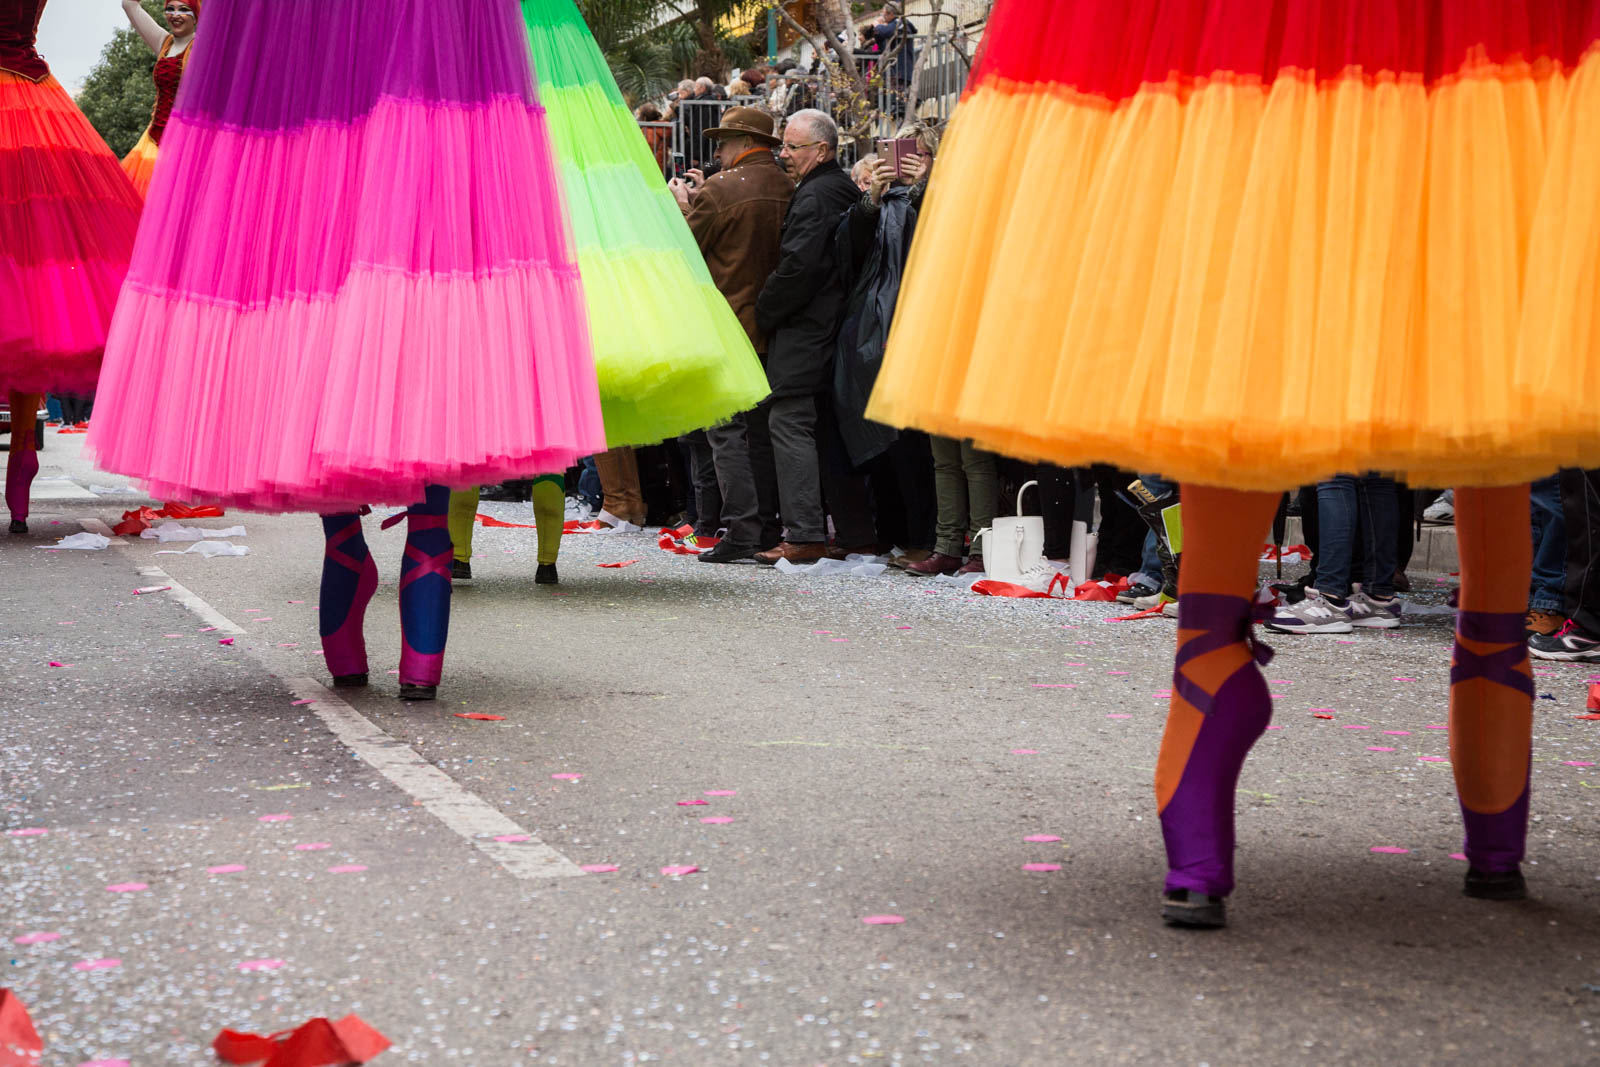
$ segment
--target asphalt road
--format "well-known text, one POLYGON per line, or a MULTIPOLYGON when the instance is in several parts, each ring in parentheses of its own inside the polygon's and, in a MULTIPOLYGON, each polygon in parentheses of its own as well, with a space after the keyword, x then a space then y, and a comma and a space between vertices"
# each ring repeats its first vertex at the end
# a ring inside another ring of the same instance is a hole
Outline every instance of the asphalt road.
MULTIPOLYGON (((815 578, 705 565, 658 550, 653 535, 567 537, 558 587, 534 587, 532 530, 481 529, 472 586, 458 589, 440 702, 409 706, 395 699, 395 579, 403 530, 366 525, 385 580, 367 618, 375 684, 367 691, 323 691, 315 616, 322 539, 312 517, 235 515, 194 525, 246 525, 249 556, 207 559, 139 539, 92 552, 40 550, 139 501, 86 491, 126 482, 90 471, 75 454, 83 439, 51 435, 31 535, 0 540, 0 850, 4 985, 27 1003, 56 1063, 203 1064, 220 1028, 265 1032, 354 1011, 395 1042, 378 1064, 1100 1064, 1595 1064, 1600 1013, 1600 723, 1578 719, 1592 665, 1539 665, 1529 903, 1467 901, 1445 731, 1449 617, 1427 614, 1394 632, 1276 639, 1277 724, 1248 761, 1239 796, 1239 882, 1224 933, 1164 929, 1156 915, 1163 860, 1150 783, 1170 676, 1170 621, 1112 622, 1106 605, 989 599, 901 576, 815 578)), ((527 506, 484 505, 508 521, 532 522, 527 506)), ((1439 606, 1446 586, 1428 578, 1418 603, 1439 606)))

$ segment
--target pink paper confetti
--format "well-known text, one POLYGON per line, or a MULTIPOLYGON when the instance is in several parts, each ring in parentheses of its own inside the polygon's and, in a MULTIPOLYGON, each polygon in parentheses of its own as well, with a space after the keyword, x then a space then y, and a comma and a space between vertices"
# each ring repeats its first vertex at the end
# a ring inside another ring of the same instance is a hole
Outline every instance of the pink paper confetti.
POLYGON ((581 867, 582 870, 587 873, 610 873, 618 871, 619 867, 615 865, 605 864, 588 864, 581 867))
POLYGON ((1386 735, 1397 736, 1410 736, 1411 731, 1399 730, 1386 730, 1382 732, 1386 735))
POLYGON ((57 932, 33 932, 13 938, 14 943, 21 945, 28 945, 52 942, 58 940, 62 935, 57 932))
POLYGON ((1022 865, 1022 870, 1030 872, 1051 872, 1058 871, 1062 868, 1060 864, 1044 863, 1027 863, 1022 865))
POLYGON ((185 635, 174 633, 169 634, 164 634, 163 637, 166 638, 180 638, 185 635))
POLYGON ((1335 643, 1346 644, 1354 644, 1357 642, 1352 639, 1337 639, 1335 643))
POLYGON ((1370 848, 1371 853, 1384 854, 1409 854, 1411 850, 1407 848, 1392 846, 1374 846, 1370 848))
POLYGON ((704 796, 717 797, 729 797, 738 795, 736 790, 708 790, 704 791, 704 796))
POLYGON ((354 864, 332 866, 328 868, 328 873, 333 874, 344 874, 365 872, 368 868, 364 865, 354 864))
POLYGON ((814 630, 811 632, 815 635, 831 635, 834 631, 824 630, 814 630))
POLYGON ((1114 676, 1124 676, 1129 674, 1129 671, 1114 670, 1110 670, 1105 673, 1114 676))
POLYGON ((82 972, 111 969, 121 966, 122 960, 115 958, 100 958, 102 959, 86 960, 73 964, 73 969, 82 972))
POLYGON ((1377 752, 1393 752, 1397 751, 1395 748, 1382 746, 1368 746, 1366 751, 1377 752))
POLYGON ((1448 729, 1448 725, 1444 724, 1428 724, 1423 728, 1430 730, 1443 731, 1448 729))
POLYGON ((833 638, 830 638, 830 642, 835 643, 848 643, 849 639, 847 638, 842 638, 837 637, 833 638))
POLYGON ((244 613, 259 613, 264 609, 252 608, 250 609, 244 609, 244 613))
POLYGON ((35 827, 31 828, 14 829, 7 832, 9 836, 22 837, 41 836, 46 834, 50 831, 44 828, 35 827))
POLYGON ((1020 748, 1010 750, 1010 754, 1015 755, 1031 755, 1038 754, 1037 750, 1020 748))
POLYGON ((298 851, 313 851, 324 850, 331 847, 331 843, 325 842, 309 842, 296 844, 293 848, 298 851))
POLYGON ((244 972, 265 971, 278 969, 286 965, 286 961, 275 958, 242 961, 238 965, 238 969, 244 972))
POLYGON ((699 872, 700 868, 694 865, 675 865, 660 867, 660 874, 668 876, 681 876, 699 872))
POLYGON ((1365 725, 1350 724, 1346 724, 1341 727, 1347 730, 1366 730, 1371 728, 1365 725))
POLYGON ((1420 762, 1437 763, 1443 763, 1448 762, 1448 759, 1444 757, 1434 756, 1423 756, 1418 758, 1420 762))
POLYGON ((291 706, 302 706, 311 704, 315 702, 313 698, 308 698, 297 700, 291 702, 291 706))
POLYGON ((1449 858, 1459 861, 1466 862, 1468 861, 1468 857, 1462 853, 1457 852, 1449 854, 1449 858))
POLYGON ((302 604, 305 602, 302 600, 290 600, 286 603, 293 605, 297 605, 302 604))
POLYGON ((139 882, 115 883, 106 887, 107 891, 117 893, 127 893, 144 891, 148 889, 148 884, 139 882))
POLYGON ((712 824, 717 825, 728 824, 734 822, 733 818, 725 816, 710 816, 701 818, 699 821, 704 824, 712 824))
POLYGON ((1309 709, 1312 714, 1326 714, 1331 715, 1336 713, 1336 709, 1324 707, 1323 707, 1309 709))
POLYGON ((1035 834, 1024 837, 1024 841, 1030 843, 1048 843, 1059 842, 1063 839, 1056 835, 1044 834, 1035 834))
POLYGON ((897 630, 909 630, 913 628, 912 626, 908 625, 901 625, 896 627, 897 630))
POLYGON ((694 798, 692 799, 677 801, 677 806, 703 806, 709 803, 701 798, 694 798))
POLYGON ((131 1067, 130 1061, 119 1059, 104 1059, 100 1060, 86 1061, 78 1065, 78 1067, 131 1067))
POLYGON ((1074 688, 1077 686, 1067 683, 1032 683, 1032 687, 1044 689, 1053 688, 1074 688))
POLYGON ((1564 765, 1574 767, 1590 767, 1595 766, 1595 762, 1583 761, 1564 761, 1564 765))
POLYGON ((292 819, 292 815, 288 813, 278 813, 265 815, 258 817, 258 822, 269 823, 282 822, 292 819))
POLYGON ((54 668, 62 668, 68 666, 68 665, 58 661, 49 661, 47 666, 54 668))
POLYGON ((1269 680, 1269 684, 1276 685, 1291 685, 1294 683, 1290 680, 1278 679, 1269 680))
POLYGON ((231 637, 227 638, 219 639, 218 644, 224 646, 233 646, 235 639, 231 637))
POLYGON ((253 620, 259 623, 273 621, 272 617, 258 617, 257 619, 253 620))
POLYGON ((292 648, 299 647, 299 643, 278 643, 275 647, 284 648, 292 648))
POLYGON ((203 633, 213 632, 218 628, 214 626, 209 626, 207 627, 200 628, 198 632, 203 633))
POLYGON ((906 921, 904 917, 898 915, 888 914, 881 915, 872 915, 866 916, 861 919, 862 923, 869 925, 897 925, 902 924, 906 921))
POLYGON ((526 834, 515 833, 513 834, 504 834, 495 836, 492 840, 502 843, 521 843, 531 840, 530 835, 526 834))
POLYGON ((567 772, 551 774, 550 778, 557 780, 565 780, 574 781, 583 778, 583 773, 567 772))
POLYGON ((167 586, 161 586, 140 588, 133 590, 133 595, 145 595, 163 591, 169 591, 172 587, 169 585, 167 586))
POLYGON ((1131 715, 1123 713, 1108 713, 1105 718, 1112 719, 1126 719, 1131 718, 1131 715))
POLYGON ((1281 725, 1269 725, 1265 728, 1268 730, 1282 730, 1284 727, 1281 725))
POLYGON ((1392 679, 1397 682, 1413 682, 1417 680, 1415 677, 1396 676, 1392 679))
POLYGON ((207 873, 215 875, 220 874, 227 874, 245 872, 248 866, 240 864, 229 864, 210 867, 207 868, 207 873))

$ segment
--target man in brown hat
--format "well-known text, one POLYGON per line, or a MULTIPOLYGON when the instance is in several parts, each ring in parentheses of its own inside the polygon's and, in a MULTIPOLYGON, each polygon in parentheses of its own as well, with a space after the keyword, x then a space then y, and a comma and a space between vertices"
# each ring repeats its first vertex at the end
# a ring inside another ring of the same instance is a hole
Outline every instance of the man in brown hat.
MULTIPOLYGON (((755 303, 764 283, 778 265, 783 224, 795 185, 779 166, 772 151, 779 143, 772 116, 755 108, 733 107, 725 111, 720 125, 704 132, 715 144, 720 171, 707 180, 696 170, 670 183, 720 292, 728 301, 764 362, 768 340, 756 326, 755 303)), ((703 562, 726 563, 752 560, 757 552, 778 543, 776 474, 764 406, 704 432, 710 447, 715 482, 722 496, 721 517, 728 531, 720 544, 697 557, 703 562)), ((697 459, 696 481, 701 483, 711 474, 697 459)), ((701 515, 701 522, 714 527, 715 515, 701 515)))

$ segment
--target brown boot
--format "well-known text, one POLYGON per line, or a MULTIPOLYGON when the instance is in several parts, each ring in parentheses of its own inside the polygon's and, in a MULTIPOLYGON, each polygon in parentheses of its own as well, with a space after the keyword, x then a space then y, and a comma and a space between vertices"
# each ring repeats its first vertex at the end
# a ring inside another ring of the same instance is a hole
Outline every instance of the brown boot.
POLYGON ((953 574, 962 567, 963 561, 961 557, 935 552, 919 563, 908 564, 905 568, 906 573, 922 576, 943 575, 953 574))
POLYGON ((1560 630, 1567 619, 1560 613, 1536 610, 1528 612, 1525 618, 1525 632, 1530 637, 1536 634, 1548 636, 1553 634, 1560 630))

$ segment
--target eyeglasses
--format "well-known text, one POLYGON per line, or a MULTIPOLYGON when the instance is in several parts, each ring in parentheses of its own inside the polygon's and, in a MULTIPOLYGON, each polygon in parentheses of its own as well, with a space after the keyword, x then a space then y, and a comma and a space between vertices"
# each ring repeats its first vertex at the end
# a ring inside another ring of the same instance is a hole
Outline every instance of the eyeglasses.
POLYGON ((806 148, 812 147, 824 143, 820 140, 798 144, 792 144, 786 141, 782 143, 781 151, 793 154, 798 152, 806 148))

